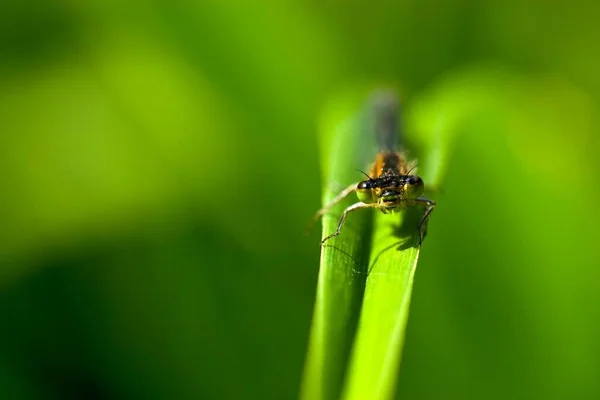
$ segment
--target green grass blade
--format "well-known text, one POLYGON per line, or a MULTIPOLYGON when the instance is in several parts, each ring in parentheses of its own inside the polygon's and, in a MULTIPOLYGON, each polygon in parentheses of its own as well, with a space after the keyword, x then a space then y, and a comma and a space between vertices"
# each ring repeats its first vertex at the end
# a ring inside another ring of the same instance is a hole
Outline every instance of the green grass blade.
MULTIPOLYGON (((413 278, 419 251, 416 246, 416 229, 422 210, 412 210, 406 213, 383 215, 367 209, 353 213, 348 219, 340 236, 329 241, 322 250, 316 303, 301 397, 305 399, 385 399, 393 397, 408 315, 413 278), (373 214, 377 214, 375 230, 372 225, 373 214)), ((338 192, 349 184, 362 179, 354 168, 366 168, 374 159, 376 152, 376 138, 373 130, 372 105, 365 105, 366 94, 362 92, 359 96, 337 99, 327 110, 322 126, 322 161, 325 186, 323 204, 328 203, 338 192)), ((357 200, 353 195, 323 218, 324 236, 333 232, 344 208, 357 200)))
POLYGON ((415 245, 414 229, 419 217, 412 212, 400 216, 394 216, 378 214, 376 218, 371 256, 369 262, 369 269, 359 326, 354 346, 343 397, 347 400, 370 399, 393 399, 397 379, 409 310, 414 275, 420 250, 415 245), (403 218, 404 223, 398 220, 403 218))
MULTIPOLYGON (((414 276, 419 254, 416 228, 423 209, 409 209, 398 214, 386 215, 367 210, 355 212, 348 218, 340 236, 331 240, 322 250, 316 303, 301 397, 305 399, 325 400, 342 398, 347 400, 370 399, 388 399, 394 396, 408 317, 414 276), (371 224, 375 213, 375 226, 371 224)), ((359 96, 339 98, 329 106, 322 122, 322 161, 325 185, 323 204, 327 203, 341 190, 351 183, 361 179, 353 168, 367 168, 376 153, 376 138, 373 130, 373 106, 365 104, 366 96, 364 90, 359 96)), ((323 218, 324 236, 333 232, 343 209, 357 199, 352 198, 337 207, 323 218)))
MULTIPOLYGON (((342 235, 330 241, 322 249, 316 299, 308 353, 305 367, 301 398, 307 400, 326 400, 339 398, 359 316, 368 263, 373 212, 358 212, 347 220, 342 235)), ((364 168, 369 162, 373 152, 365 149, 374 148, 374 143, 365 132, 365 121, 360 111, 364 96, 342 96, 330 103, 324 112, 321 127, 322 164, 324 168, 324 189, 323 204, 327 204, 342 189, 362 178, 355 168, 364 168)), ((323 236, 334 231, 344 207, 356 201, 356 197, 352 195, 323 218, 323 236)))

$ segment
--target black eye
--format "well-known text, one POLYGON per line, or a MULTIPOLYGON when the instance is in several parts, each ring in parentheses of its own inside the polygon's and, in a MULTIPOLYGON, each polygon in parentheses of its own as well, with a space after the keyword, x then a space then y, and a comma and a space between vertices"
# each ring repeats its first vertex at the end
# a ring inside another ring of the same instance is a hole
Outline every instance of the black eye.
POLYGON ((412 175, 407 178, 407 183, 410 185, 420 185, 424 182, 422 180, 419 176, 415 175, 412 175))
POLYGON ((357 189, 361 190, 365 190, 373 188, 370 181, 363 181, 358 184, 357 189))

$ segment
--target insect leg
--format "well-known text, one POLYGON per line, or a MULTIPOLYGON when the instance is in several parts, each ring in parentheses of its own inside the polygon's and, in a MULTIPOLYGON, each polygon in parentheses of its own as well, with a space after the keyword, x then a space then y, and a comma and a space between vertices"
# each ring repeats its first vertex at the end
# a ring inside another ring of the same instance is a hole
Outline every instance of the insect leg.
POLYGON ((310 230, 315 222, 337 204, 350 194, 356 190, 358 183, 353 183, 342 191, 330 202, 322 208, 316 212, 316 213, 309 223, 307 227, 307 232, 310 230))
POLYGON ((346 208, 343 213, 338 224, 336 231, 332 234, 326 237, 321 241, 321 245, 324 245, 325 242, 339 234, 348 214, 353 211, 364 208, 375 208, 380 206, 376 203, 371 203, 369 204, 361 202, 358 202, 346 208))
POLYGON ((419 246, 422 242, 426 233, 426 229, 427 223, 429 217, 436 205, 437 204, 433 201, 423 197, 420 197, 415 200, 415 204, 423 204, 425 207, 425 211, 417 227, 418 232, 419 236, 419 246))

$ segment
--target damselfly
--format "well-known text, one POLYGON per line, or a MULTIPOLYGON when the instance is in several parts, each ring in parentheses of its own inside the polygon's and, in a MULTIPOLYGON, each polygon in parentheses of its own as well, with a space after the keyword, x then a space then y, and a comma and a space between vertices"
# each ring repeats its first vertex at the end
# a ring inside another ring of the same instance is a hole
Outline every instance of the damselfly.
POLYGON ((373 103, 374 130, 377 136, 380 150, 368 174, 365 174, 368 179, 352 184, 338 194, 335 198, 316 213, 315 219, 319 218, 350 194, 356 192, 359 201, 345 209, 339 221, 336 231, 322 239, 321 245, 339 234, 349 213, 363 208, 376 208, 385 214, 397 212, 411 206, 424 206, 424 212, 416 228, 420 246, 426 233, 428 219, 436 205, 434 201, 422 196, 425 189, 424 181, 416 174, 416 163, 408 161, 398 145, 398 103, 396 97, 390 92, 376 94, 373 103))

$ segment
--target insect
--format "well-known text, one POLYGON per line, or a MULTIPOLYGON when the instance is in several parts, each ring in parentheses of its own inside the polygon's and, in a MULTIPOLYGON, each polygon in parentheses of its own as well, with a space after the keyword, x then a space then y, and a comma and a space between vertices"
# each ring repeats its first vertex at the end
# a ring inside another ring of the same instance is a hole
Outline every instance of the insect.
POLYGON ((349 213, 358 210, 368 208, 376 208, 385 214, 397 212, 411 206, 424 206, 424 212, 417 226, 417 230, 420 246, 426 233, 428 219, 435 207, 435 202, 422 196, 425 189, 424 181, 416 174, 416 163, 407 161, 403 153, 397 150, 398 146, 397 123, 397 100, 393 94, 386 92, 375 95, 373 103, 374 127, 379 141, 380 150, 368 174, 364 173, 368 179, 351 185, 339 193, 332 201, 317 212, 314 219, 318 219, 326 213, 335 205, 355 191, 359 201, 344 210, 338 224, 336 231, 326 237, 321 241, 321 245, 339 234, 349 213))

